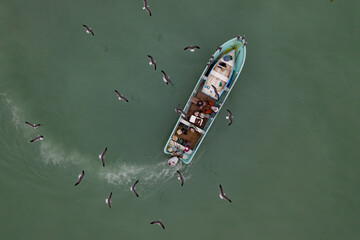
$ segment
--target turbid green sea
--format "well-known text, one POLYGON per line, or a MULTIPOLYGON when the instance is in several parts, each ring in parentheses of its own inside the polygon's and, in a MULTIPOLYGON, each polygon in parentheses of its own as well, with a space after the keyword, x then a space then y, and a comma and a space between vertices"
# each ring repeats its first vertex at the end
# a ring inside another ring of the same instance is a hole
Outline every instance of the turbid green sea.
POLYGON ((152 17, 142 10, 143 0, 76 0, 0 0, 0 240, 99 239, 155 239, 178 240, 182 239, 311 240, 360 240, 360 132, 360 93, 360 46, 360 0, 305 0, 301 1, 279 0, 148 0, 152 17), (242 72, 224 106, 190 165, 169 168, 166 163, 168 156, 163 153, 164 146, 178 118, 174 107, 185 104, 208 60, 218 46, 239 34, 246 34, 247 58, 242 72), (159 70, 165 70, 176 86, 166 86, 159 70), (233 202, 227 202, 219 198, 219 183, 233 202), (106 166, 102 168, 98 155, 107 147, 106 166), (147 54, 154 56, 158 65, 156 72, 148 63, 147 54), (235 120, 229 128, 225 109, 231 109, 235 120), (115 88, 128 98, 130 103, 117 101, 115 88), (128 189, 138 179, 139 199, 128 189), (200 50, 193 53, 183 50, 186 45, 200 45, 200 50), (184 174, 185 184, 181 187, 176 174, 177 168, 184 174), (82 24, 90 25, 96 36, 86 34, 82 24), (164 222, 166 230, 149 222, 159 219, 164 222), (84 169, 84 180, 74 188, 78 175, 84 169), (113 193, 111 209, 104 203, 110 192, 113 193), (37 130, 27 126, 25 121, 42 124, 37 130), (31 139, 39 135, 45 136, 42 141, 30 143, 31 139))

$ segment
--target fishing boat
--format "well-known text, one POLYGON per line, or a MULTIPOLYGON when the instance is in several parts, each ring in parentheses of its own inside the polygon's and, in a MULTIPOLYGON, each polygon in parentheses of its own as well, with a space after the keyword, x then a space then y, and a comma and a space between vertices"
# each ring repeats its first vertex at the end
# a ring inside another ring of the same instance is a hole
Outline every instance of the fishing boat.
POLYGON ((221 45, 212 56, 200 77, 192 93, 183 109, 176 109, 180 116, 164 148, 164 152, 172 156, 168 161, 169 165, 174 166, 180 159, 184 164, 189 164, 193 158, 230 93, 238 78, 242 70, 246 56, 245 40, 242 38, 234 38, 221 45))

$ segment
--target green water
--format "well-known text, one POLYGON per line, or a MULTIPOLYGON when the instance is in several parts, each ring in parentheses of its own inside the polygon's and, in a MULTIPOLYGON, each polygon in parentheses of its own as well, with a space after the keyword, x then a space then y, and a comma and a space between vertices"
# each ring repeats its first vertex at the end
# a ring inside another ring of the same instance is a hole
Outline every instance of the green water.
POLYGON ((360 4, 358 0, 278 1, 149 0, 152 18, 142 10, 142 1, 88 1, 2 0, 0 4, 0 191, 0 240, 27 239, 218 239, 222 238, 255 240, 264 239, 285 240, 360 239, 359 110, 359 71, 360 4), (180 168, 186 179, 183 188, 177 179, 176 170, 168 168, 163 148, 177 119, 174 107, 185 103, 211 55, 217 46, 239 34, 245 34, 248 42, 246 63, 236 85, 191 164, 180 168), (165 70, 176 86, 172 87, 163 83, 160 70, 165 70), (234 113, 234 123, 229 128, 225 119, 227 107, 234 113), (219 183, 232 200, 231 204, 219 198, 219 183), (156 72, 148 64, 147 54, 153 55, 159 65, 156 72), (105 169, 101 165, 98 155, 108 146, 105 169), (136 198, 129 188, 137 178, 140 197, 136 198), (202 48, 194 54, 182 49, 192 43, 202 48), (128 97, 130 103, 118 102, 114 89, 128 97), (86 174, 81 184, 74 188, 78 174, 84 169, 86 174), (95 33, 94 37, 85 33, 82 24, 90 25, 95 33), (148 223, 162 218, 166 230, 148 223), (104 200, 113 191, 112 209, 108 208, 104 200), (25 125, 25 121, 43 124, 35 130, 25 125), (28 141, 41 134, 45 137, 43 141, 32 143, 28 141))

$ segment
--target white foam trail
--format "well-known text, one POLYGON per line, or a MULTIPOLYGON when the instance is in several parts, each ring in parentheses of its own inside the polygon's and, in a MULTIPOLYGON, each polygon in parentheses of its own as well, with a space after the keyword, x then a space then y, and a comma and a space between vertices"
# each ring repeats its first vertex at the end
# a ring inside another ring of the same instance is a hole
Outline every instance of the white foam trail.
POLYGON ((120 164, 118 167, 114 167, 109 171, 105 173, 101 173, 100 172, 100 176, 105 174, 105 178, 108 182, 109 183, 117 185, 119 184, 123 185, 127 185, 131 183, 133 179, 140 175, 140 173, 144 171, 144 167, 142 166, 129 166, 125 164, 127 163, 122 163, 124 164, 120 164))
POLYGON ((41 158, 44 162, 48 164, 50 163, 56 165, 67 163, 78 164, 76 165, 84 164, 86 163, 86 159, 91 159, 91 157, 87 157, 82 154, 79 152, 73 150, 69 151, 65 151, 61 145, 59 144, 57 145, 54 143, 49 139, 45 140, 47 141, 42 141, 40 145, 40 152, 41 158))
POLYGON ((20 112, 21 112, 19 108, 13 103, 12 99, 8 97, 5 93, 0 93, 1 99, 2 97, 1 102, 5 103, 4 104, 6 109, 7 108, 10 112, 11 116, 11 120, 14 125, 16 129, 17 131, 19 127, 20 126, 22 121, 20 120, 23 119, 19 116, 21 115, 20 112))
MULTIPOLYGON (((167 163, 167 159, 162 159, 163 152, 159 152, 159 154, 155 157, 152 158, 160 161, 159 162, 143 165, 145 164, 130 164, 126 163, 119 158, 116 165, 111 168, 106 168, 99 171, 100 178, 105 179, 108 183, 116 185, 131 186, 136 179, 140 179, 142 186, 153 186, 160 182, 165 182, 170 180, 177 175, 176 171, 181 169, 182 165, 181 161, 174 167, 169 167, 167 163)), ((66 150, 62 144, 55 141, 49 135, 45 141, 41 141, 38 145, 40 153, 40 159, 47 164, 61 165, 65 164, 84 165, 89 164, 89 159, 93 159, 94 156, 87 155, 74 150, 66 150)), ((0 92, 0 102, 5 104, 5 109, 7 109, 11 112, 11 120, 16 128, 16 130, 23 128, 25 133, 33 134, 33 130, 24 124, 23 113, 6 94, 0 92)), ((190 175, 184 174, 184 179, 186 180, 190 178, 190 175)), ((184 170, 185 173, 190 169, 188 165, 184 170)), ((28 136, 25 136, 25 140, 27 141, 28 136)))
MULTIPOLYGON (((73 150, 69 151, 65 151, 63 147, 59 144, 54 143, 50 138, 46 138, 46 141, 41 141, 39 145, 40 151, 40 159, 47 163, 51 163, 57 165, 61 163, 67 162, 71 162, 75 164, 85 163, 87 158, 82 154, 73 150)), ((23 132, 26 139, 34 135, 34 130, 25 124, 23 111, 19 108, 16 105, 10 97, 8 97, 6 93, 0 93, 0 102, 4 107, 11 115, 10 121, 12 122, 18 132, 19 128, 24 130, 23 132)))
POLYGON ((154 185, 159 182, 163 182, 167 181, 171 179, 175 176, 177 170, 181 168, 180 164, 175 167, 169 167, 165 159, 164 161, 150 165, 130 165, 126 163, 121 163, 117 166, 113 167, 107 172, 100 173, 100 176, 105 178, 108 183, 116 185, 131 185, 135 179, 141 179, 142 185, 154 185))

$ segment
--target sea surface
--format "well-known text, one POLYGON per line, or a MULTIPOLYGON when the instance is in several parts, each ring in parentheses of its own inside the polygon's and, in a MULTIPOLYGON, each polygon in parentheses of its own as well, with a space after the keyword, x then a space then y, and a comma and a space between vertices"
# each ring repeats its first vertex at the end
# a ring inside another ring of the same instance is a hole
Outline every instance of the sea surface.
POLYGON ((142 10, 142 0, 64 0, 60 1, 38 0, 0 0, 0 240, 99 239, 152 239, 181 240, 185 239, 308 240, 360 240, 360 110, 360 13, 360 0, 306 0, 300 1, 278 0, 271 1, 259 0, 148 0, 152 17, 142 10), (223 108, 190 165, 179 165, 175 168, 168 168, 163 149, 178 118, 174 107, 185 104, 208 60, 218 46, 239 34, 246 34, 247 58, 242 72, 223 108), (175 87, 163 83, 160 70, 165 70, 175 87), (233 111, 234 121, 229 128, 226 118, 226 109, 233 111), (148 53, 155 58, 158 65, 156 72, 148 63, 148 53), (193 53, 183 50, 186 45, 200 45, 200 50, 193 53), (220 183, 232 204, 219 198, 220 183), (117 101, 115 89, 129 99, 129 103, 117 101), (97 156, 108 147, 104 168, 97 156), (181 170, 186 183, 181 187, 175 170, 181 170), (128 188, 137 180, 138 199, 128 188), (80 185, 73 186, 83 169, 86 175, 80 185), (86 34, 82 24, 90 25, 96 36, 86 34), (111 192, 113 193, 111 210, 104 202, 111 192), (166 230, 149 222, 159 219, 163 221, 166 230), (25 121, 42 124, 37 130, 27 126, 25 121), (44 135, 43 141, 29 143, 37 135, 44 135))

